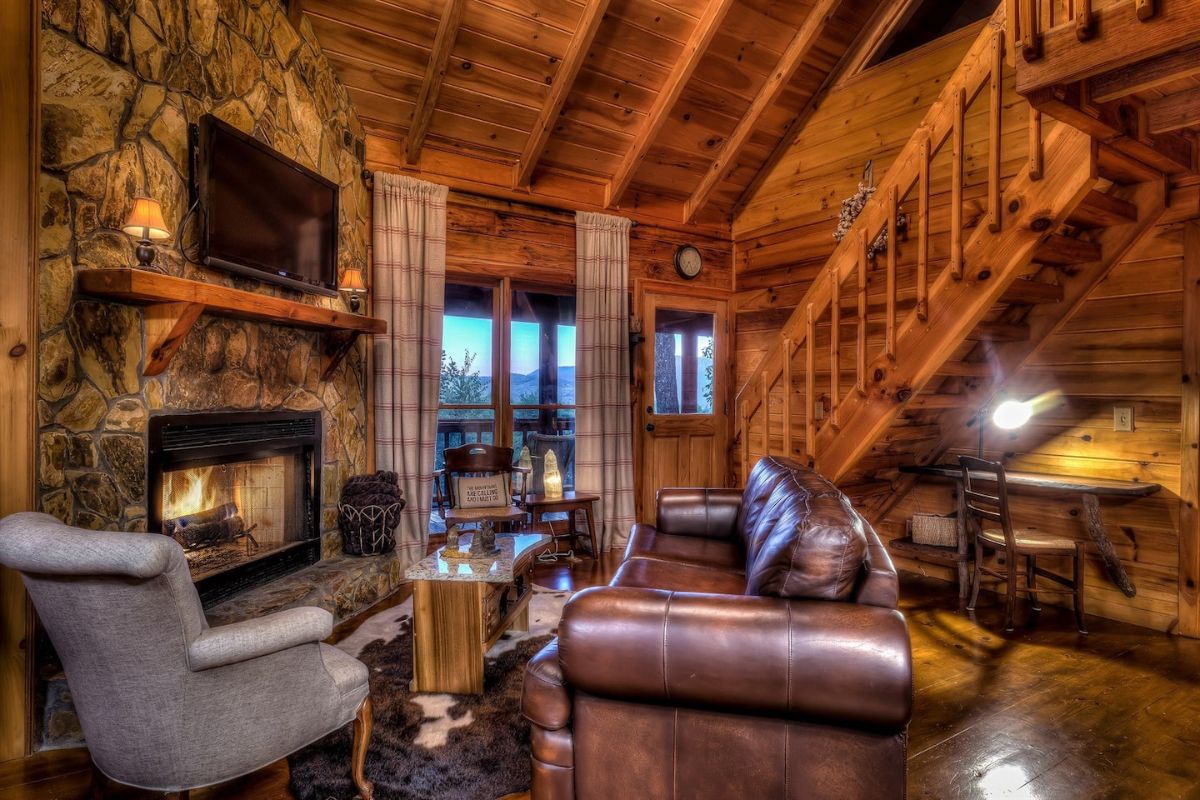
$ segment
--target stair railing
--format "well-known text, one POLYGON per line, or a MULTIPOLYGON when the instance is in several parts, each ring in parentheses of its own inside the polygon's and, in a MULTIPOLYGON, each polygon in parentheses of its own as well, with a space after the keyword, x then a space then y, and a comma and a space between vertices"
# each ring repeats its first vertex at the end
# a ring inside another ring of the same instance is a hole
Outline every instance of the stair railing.
MULTIPOLYGON (((883 351, 890 361, 904 356, 896 351, 898 326, 908 319, 926 320, 930 279, 930 174, 932 161, 949 145, 951 166, 950 233, 947 267, 955 279, 963 277, 965 129, 968 113, 986 90, 988 114, 986 207, 980 222, 994 232, 1000 230, 1002 97, 1006 31, 1006 7, 1003 3, 984 27, 913 134, 780 331, 776 343, 762 357, 735 398, 735 440, 740 447, 743 476, 749 473, 752 433, 757 428, 764 454, 771 453, 770 394, 782 382, 782 452, 795 456, 792 420, 796 395, 792 362, 803 349, 805 434, 803 456, 811 463, 816 462, 818 435, 828 427, 836 432, 841 426, 841 404, 854 393, 865 395, 876 376, 867 375, 870 307, 868 301, 869 272, 873 269, 872 246, 885 231, 887 240, 882 252, 886 276, 883 351), (906 215, 917 238, 915 305, 904 320, 898 320, 898 223, 901 200, 914 191, 917 211, 906 215), (843 390, 843 327, 852 328, 854 345, 853 381, 843 390), (818 332, 828 326, 827 365, 819 360, 818 332), (823 407, 817 374, 828 369, 828 408, 823 407), (855 298, 847 315, 842 298, 855 298)), ((1030 108, 1030 173, 1040 175, 1043 156, 1040 113, 1030 108)))

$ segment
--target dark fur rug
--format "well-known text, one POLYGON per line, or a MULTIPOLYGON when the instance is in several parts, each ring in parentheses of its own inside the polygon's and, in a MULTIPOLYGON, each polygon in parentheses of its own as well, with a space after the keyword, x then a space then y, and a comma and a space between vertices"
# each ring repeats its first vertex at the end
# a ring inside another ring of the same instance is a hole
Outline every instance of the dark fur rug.
MULTIPOLYGON (((411 601, 368 618, 356 633, 338 645, 369 665, 375 729, 366 760, 367 778, 374 782, 376 800, 491 800, 530 788, 529 726, 520 713, 524 664, 553 637, 567 593, 538 591, 531 601, 529 633, 507 632, 485 661, 485 694, 478 696, 410 693, 408 688, 412 673, 411 601)), ((352 726, 348 726, 290 757, 291 789, 297 800, 341 800, 356 797, 349 773, 352 726)))

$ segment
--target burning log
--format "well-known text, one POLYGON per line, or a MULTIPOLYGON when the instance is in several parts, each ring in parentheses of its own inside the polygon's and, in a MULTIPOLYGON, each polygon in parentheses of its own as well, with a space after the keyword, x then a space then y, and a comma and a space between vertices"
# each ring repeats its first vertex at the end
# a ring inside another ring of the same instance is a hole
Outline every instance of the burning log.
POLYGON ((169 519, 163 521, 164 534, 174 535, 178 529, 198 524, 206 524, 225 520, 238 514, 238 510, 235 503, 230 502, 205 510, 169 519))
POLYGON ((171 535, 187 549, 196 549, 246 538, 250 544, 258 545, 251 532, 257 525, 247 526, 234 503, 226 503, 213 508, 163 521, 163 530, 167 535, 171 535))

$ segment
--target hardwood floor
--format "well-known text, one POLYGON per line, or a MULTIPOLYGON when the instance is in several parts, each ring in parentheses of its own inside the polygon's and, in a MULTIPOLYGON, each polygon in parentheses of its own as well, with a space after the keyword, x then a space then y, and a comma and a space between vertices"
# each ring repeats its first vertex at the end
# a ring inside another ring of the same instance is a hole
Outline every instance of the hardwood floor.
MULTIPOLYGON (((1034 624, 1003 634, 1003 602, 993 594, 982 596, 976 621, 959 609, 955 589, 946 583, 905 573, 902 607, 910 622, 915 663, 916 709, 909 742, 909 797, 966 800, 1005 797, 1044 800, 1118 798, 1182 798, 1200 800, 1200 640, 1183 639, 1093 617, 1090 636, 1076 635, 1070 610, 1048 607, 1034 624)), ((26 761, 0 764, 0 800, 76 800, 87 796, 91 768, 85 750, 47 752, 26 761)), ((290 799, 286 762, 282 761, 238 781, 191 794, 194 800, 234 798, 290 799)), ((574 565, 538 565, 534 581, 546 587, 578 589, 607 582, 618 563, 615 555, 598 563, 586 560, 574 565)), ((368 613, 404 601, 408 591, 402 591, 368 613)), ((362 617, 339 626, 334 638, 348 635, 362 617)), ((145 799, 147 792, 122 792, 114 797, 145 799)), ((1029 617, 1024 606, 1019 621, 1029 617)))

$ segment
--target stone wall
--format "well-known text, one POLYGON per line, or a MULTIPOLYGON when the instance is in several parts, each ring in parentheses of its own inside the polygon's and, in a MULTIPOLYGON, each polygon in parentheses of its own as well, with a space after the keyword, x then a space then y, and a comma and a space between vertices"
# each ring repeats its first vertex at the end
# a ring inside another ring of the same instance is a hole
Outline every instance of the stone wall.
POLYGON ((173 237, 158 247, 156 262, 171 274, 314 303, 342 305, 342 300, 301 294, 211 270, 195 263, 195 216, 186 222, 188 198, 187 126, 209 112, 341 185, 339 267, 365 266, 369 202, 354 147, 363 134, 345 91, 329 67, 306 20, 296 32, 277 0, 43 0, 42 67, 42 144, 40 264, 39 495, 42 509, 72 524, 93 529, 144 530, 146 522, 146 421, 154 412, 235 409, 322 409, 325 428, 323 547, 327 555, 340 547, 333 504, 346 476, 367 467, 364 344, 350 354, 331 381, 320 381, 319 335, 303 330, 203 316, 163 375, 147 379, 140 374, 145 351, 141 310, 75 294, 76 272, 133 265, 133 241, 119 230, 135 195, 146 193, 160 201, 173 237))

